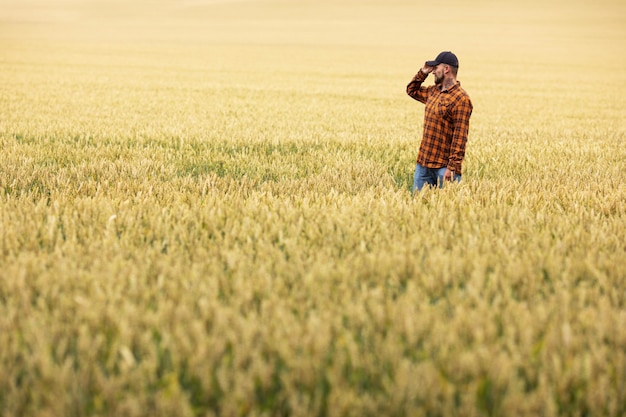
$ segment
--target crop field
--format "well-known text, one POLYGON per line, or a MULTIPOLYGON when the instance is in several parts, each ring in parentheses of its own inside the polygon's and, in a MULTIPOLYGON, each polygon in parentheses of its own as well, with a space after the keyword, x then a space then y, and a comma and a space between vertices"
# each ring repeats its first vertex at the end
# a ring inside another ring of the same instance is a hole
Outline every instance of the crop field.
POLYGON ((401 0, 178 0, 0 0, 0 416, 623 416, 626 411, 626 3, 617 0, 428 2, 401 0), (411 194, 413 171, 422 132, 424 106, 405 95, 405 86, 424 63, 444 50, 453 50, 461 60, 458 78, 474 104, 462 182, 411 194))

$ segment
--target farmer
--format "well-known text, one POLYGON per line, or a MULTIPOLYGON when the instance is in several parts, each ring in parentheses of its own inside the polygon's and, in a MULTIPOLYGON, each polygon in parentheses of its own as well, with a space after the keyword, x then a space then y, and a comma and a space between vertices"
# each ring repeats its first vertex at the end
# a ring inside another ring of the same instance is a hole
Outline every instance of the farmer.
POLYGON ((413 192, 421 190, 425 184, 442 187, 445 181, 461 181, 462 168, 469 127, 469 122, 473 107, 469 96, 456 79, 459 65, 457 57, 451 51, 441 52, 433 61, 427 61, 407 86, 407 94, 416 100, 425 104, 424 127, 423 136, 419 150, 414 178, 413 192), (434 76, 435 85, 422 88, 422 84, 431 72, 434 76))

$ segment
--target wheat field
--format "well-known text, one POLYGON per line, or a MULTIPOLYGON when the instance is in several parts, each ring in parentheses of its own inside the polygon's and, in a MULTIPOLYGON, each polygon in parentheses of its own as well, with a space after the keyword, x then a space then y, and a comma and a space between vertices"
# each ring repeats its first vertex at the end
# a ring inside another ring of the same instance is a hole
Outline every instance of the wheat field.
POLYGON ((429 2, 398 0, 252 0, 208 1, 0 0, 0 416, 620 416, 626 414, 626 95, 626 5, 618 0, 429 2), (411 195, 412 177, 421 135, 423 106, 405 95, 405 86, 422 64, 443 50, 453 50, 460 59, 459 79, 474 103, 462 183, 411 195))

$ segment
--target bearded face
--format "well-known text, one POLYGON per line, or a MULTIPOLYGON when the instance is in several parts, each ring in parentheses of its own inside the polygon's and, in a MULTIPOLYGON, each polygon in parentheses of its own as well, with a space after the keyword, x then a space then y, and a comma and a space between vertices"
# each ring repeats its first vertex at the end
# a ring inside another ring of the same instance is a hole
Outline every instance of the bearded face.
POLYGON ((438 65, 437 65, 433 71, 433 76, 434 74, 435 79, 434 81, 436 85, 438 85, 442 83, 444 79, 444 65, 440 64, 438 65))

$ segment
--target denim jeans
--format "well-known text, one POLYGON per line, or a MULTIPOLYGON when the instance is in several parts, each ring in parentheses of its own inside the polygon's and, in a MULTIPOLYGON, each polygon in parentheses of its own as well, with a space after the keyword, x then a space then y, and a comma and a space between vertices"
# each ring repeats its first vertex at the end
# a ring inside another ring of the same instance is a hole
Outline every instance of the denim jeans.
MULTIPOLYGON (((427 184, 431 186, 439 186, 439 188, 442 188, 444 183, 443 177, 447 167, 437 168, 427 168, 419 164, 416 164, 416 168, 414 178, 413 192, 419 191, 427 184)), ((461 175, 454 172, 453 179, 454 181, 459 182, 461 181, 461 175)))

